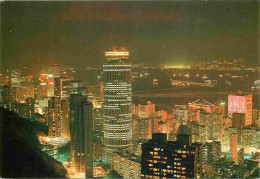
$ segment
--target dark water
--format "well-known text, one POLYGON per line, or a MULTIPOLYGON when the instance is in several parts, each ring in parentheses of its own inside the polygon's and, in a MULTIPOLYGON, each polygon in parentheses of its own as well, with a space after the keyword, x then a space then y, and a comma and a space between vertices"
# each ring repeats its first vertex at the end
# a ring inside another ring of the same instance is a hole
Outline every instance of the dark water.
MULTIPOLYGON (((156 104, 158 109, 166 109, 171 110, 174 104, 187 104, 200 98, 204 99, 212 103, 219 101, 225 101, 227 105, 227 95, 214 95, 214 92, 224 92, 227 94, 236 93, 240 89, 246 92, 251 92, 251 88, 256 80, 260 77, 258 72, 241 71, 214 71, 186 70, 171 70, 149 69, 133 69, 132 71, 136 74, 143 74, 146 72, 150 74, 144 78, 138 78, 133 80, 132 85, 132 90, 133 94, 157 94, 168 93, 177 94, 181 93, 186 94, 200 94, 202 95, 187 96, 183 95, 180 97, 163 97, 165 96, 155 97, 152 96, 148 97, 133 97, 133 103, 145 103, 149 100, 156 104), (201 78, 204 74, 209 78, 207 79, 217 80, 218 84, 215 88, 197 86, 181 87, 175 87, 170 84, 170 79, 183 80, 191 81, 202 82, 201 78), (232 86, 231 87, 224 83, 225 80, 232 82, 232 86), (244 79, 235 79, 230 77, 233 76, 242 76, 244 79), (158 79, 159 84, 154 86, 153 79, 158 79), (188 79, 183 75, 188 74, 191 76, 188 79), (219 79, 219 75, 223 75, 223 78, 219 79), (177 74, 174 78, 173 74, 177 74), (180 74, 182 76, 177 76, 180 74)), ((100 78, 102 75, 102 69, 96 69, 94 70, 88 69, 86 70, 77 70, 74 76, 75 79, 79 79, 83 81, 85 86, 92 85, 99 85, 102 80, 100 78)), ((255 93, 253 96, 253 108, 259 108, 259 94, 255 93)), ((93 90, 97 95, 100 89, 98 87, 93 90)))

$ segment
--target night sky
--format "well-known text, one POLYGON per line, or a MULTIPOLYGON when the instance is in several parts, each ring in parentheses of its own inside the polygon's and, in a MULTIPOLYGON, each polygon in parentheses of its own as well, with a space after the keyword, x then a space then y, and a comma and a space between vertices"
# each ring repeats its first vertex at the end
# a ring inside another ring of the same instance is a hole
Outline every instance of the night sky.
POLYGON ((189 1, 166 2, 81 2, 1 2, 1 64, 5 67, 33 65, 50 65, 58 62, 63 65, 84 66, 101 66, 105 59, 104 52, 111 49, 115 46, 119 47, 123 46, 129 50, 131 55, 131 61, 135 63, 140 62, 146 63, 179 65, 184 64, 190 64, 217 59, 231 59, 241 57, 250 64, 257 64, 259 59, 259 1, 208 1, 193 2, 189 1))

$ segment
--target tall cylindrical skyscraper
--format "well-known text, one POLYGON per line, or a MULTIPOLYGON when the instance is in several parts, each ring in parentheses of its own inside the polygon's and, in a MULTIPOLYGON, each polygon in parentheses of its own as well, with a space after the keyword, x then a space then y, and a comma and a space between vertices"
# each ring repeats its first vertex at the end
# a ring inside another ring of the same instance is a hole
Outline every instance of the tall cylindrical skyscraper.
POLYGON ((104 135, 104 145, 105 149, 103 162, 110 165, 112 161, 112 152, 120 150, 125 151, 131 150, 132 146, 132 114, 131 109, 132 95, 131 78, 130 71, 131 65, 128 60, 129 52, 123 49, 106 52, 105 51, 106 62, 103 66, 104 96, 104 135))

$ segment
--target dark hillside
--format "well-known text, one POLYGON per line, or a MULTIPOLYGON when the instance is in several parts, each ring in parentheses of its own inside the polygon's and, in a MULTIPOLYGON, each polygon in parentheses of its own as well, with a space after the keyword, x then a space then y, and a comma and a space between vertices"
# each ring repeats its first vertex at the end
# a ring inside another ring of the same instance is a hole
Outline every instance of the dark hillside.
POLYGON ((0 112, 1 124, 0 122, 1 140, 0 160, 1 164, 0 166, 1 174, 0 172, 1 177, 8 178, 12 178, 16 177, 23 178, 33 177, 34 178, 62 178, 66 177, 67 173, 64 167, 58 162, 51 157, 44 153, 39 149, 39 142, 36 134, 39 132, 46 133, 47 131, 46 127, 34 122, 32 122, 20 117, 16 114, 5 109, 0 106, 0 112))

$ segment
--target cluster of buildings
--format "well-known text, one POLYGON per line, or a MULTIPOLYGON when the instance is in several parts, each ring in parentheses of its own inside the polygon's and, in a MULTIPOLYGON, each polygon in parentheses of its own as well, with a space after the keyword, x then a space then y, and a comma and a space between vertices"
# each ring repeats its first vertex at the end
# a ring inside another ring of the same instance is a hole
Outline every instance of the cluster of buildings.
POLYGON ((70 176, 78 178, 84 177, 91 178, 97 173, 113 170, 125 178, 191 178, 212 177, 216 176, 214 168, 223 155, 222 151, 227 151, 232 161, 237 165, 244 166, 244 154, 258 150, 252 150, 260 147, 260 134, 259 130, 260 110, 252 108, 253 99, 252 94, 243 95, 241 91, 236 94, 230 94, 227 101, 218 101, 214 104, 202 99, 183 105, 174 105, 171 111, 157 110, 156 105, 149 100, 144 104, 132 104, 131 65, 128 59, 129 53, 126 49, 115 50, 105 53, 106 62, 103 66, 103 79, 100 85, 100 96, 96 97, 89 94, 87 89, 80 80, 76 80, 72 77, 60 72, 60 68, 57 64, 46 72, 41 74, 37 77, 30 76, 26 78, 22 77, 19 71, 15 70, 11 73, 10 80, 1 86, 1 106, 17 112, 21 116, 31 120, 37 120, 44 123, 48 126, 48 138, 59 141, 59 139, 69 139, 71 143, 70 176))

